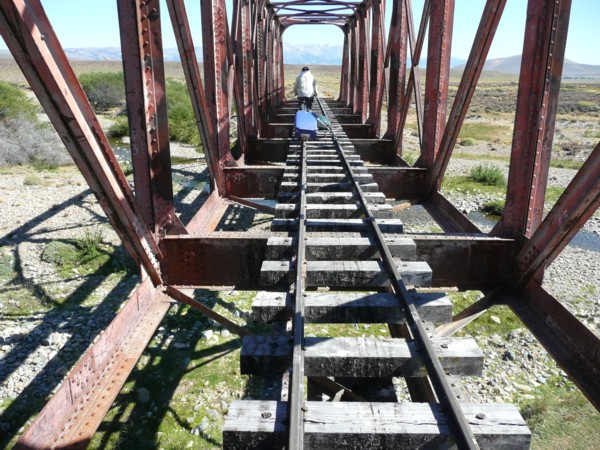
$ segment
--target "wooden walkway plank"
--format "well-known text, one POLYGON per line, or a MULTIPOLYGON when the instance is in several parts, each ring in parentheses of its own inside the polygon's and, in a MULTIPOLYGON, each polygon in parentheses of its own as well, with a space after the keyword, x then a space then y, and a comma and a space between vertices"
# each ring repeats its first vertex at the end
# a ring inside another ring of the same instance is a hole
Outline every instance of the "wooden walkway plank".
MULTIPOLYGON (((405 318, 395 294, 358 292, 322 293, 306 293, 305 302, 306 322, 313 323, 405 323, 405 318)), ((252 307, 252 317, 254 321, 261 323, 290 320, 292 312, 292 300, 290 294, 283 292, 260 291, 255 298, 252 307)), ((433 323, 448 323, 452 318, 452 303, 447 295, 442 293, 412 293, 417 309, 422 320, 433 323)))
MULTIPOLYGON (((425 368, 419 357, 415 344, 402 339, 366 337, 354 338, 347 337, 329 338, 305 337, 305 376, 359 377, 370 378, 397 377, 418 377, 424 375, 425 368)), ((240 358, 241 374, 252 374, 284 373, 291 363, 291 343, 288 336, 244 336, 240 358)), ((446 372, 453 375, 472 376, 480 376, 483 368, 483 354, 472 337, 454 338, 433 338, 434 347, 446 372)))
MULTIPOLYGON (((350 407, 345 402, 308 402, 305 417, 305 450, 342 448, 354 450, 404 448, 454 448, 454 443, 449 431, 445 417, 438 404, 420 403, 386 403, 352 402, 350 407)), ((223 445, 225 449, 268 448, 279 448, 285 444, 287 427, 287 408, 285 402, 244 400, 232 402, 223 430, 223 445)), ((461 407, 482 450, 530 448, 531 434, 516 406, 504 404, 462 404, 461 407)))

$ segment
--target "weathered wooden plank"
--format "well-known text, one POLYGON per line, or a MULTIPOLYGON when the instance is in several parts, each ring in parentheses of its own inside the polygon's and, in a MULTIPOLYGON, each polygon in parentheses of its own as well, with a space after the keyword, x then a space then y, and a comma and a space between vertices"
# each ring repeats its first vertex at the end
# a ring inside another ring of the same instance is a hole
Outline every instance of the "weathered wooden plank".
MULTIPOLYGON (((367 288, 379 288, 391 285, 382 261, 307 261, 306 268, 306 287, 354 288, 358 287, 367 288)), ((294 273, 293 265, 288 261, 263 261, 261 268, 261 281, 266 286, 287 285, 291 283, 294 273)), ((418 261, 400 262, 397 267, 405 284, 420 287, 430 286, 432 279, 431 269, 426 262, 418 261)))
MULTIPOLYGON (((352 293, 348 292, 332 293, 309 293, 305 297, 305 319, 307 323, 405 323, 405 317, 394 294, 386 293, 352 293)), ((261 291, 256 296, 252 305, 252 316, 254 321, 262 323, 287 320, 291 318, 293 309, 293 299, 290 294, 283 292, 261 291)), ((452 318, 452 303, 447 295, 442 293, 411 293, 421 319, 427 322, 436 323, 448 323, 452 318)))
MULTIPOLYGON (((379 253, 372 238, 360 237, 308 237, 305 242, 306 256, 308 260, 335 260, 370 259, 379 258, 379 253)), ((296 251, 296 241, 291 237, 271 236, 267 242, 266 259, 282 259, 291 257, 296 251)), ((416 245, 412 239, 393 237, 387 237, 385 241, 393 256, 409 261, 416 259, 416 245)))
MULTIPOLYGON (((350 191, 353 189, 354 185, 348 182, 326 183, 311 183, 306 184, 306 193, 323 192, 329 192, 350 191)), ((280 192, 293 192, 299 190, 299 183, 293 182, 282 182, 280 186, 280 192)), ((365 184, 361 184, 361 188, 363 192, 378 192, 379 189, 377 183, 367 183, 365 184)))
MULTIPOLYGON (((322 204, 345 204, 345 203, 357 201, 358 198, 356 194, 352 192, 314 192, 306 195, 306 200, 307 204, 319 203, 322 204)), ((379 192, 369 192, 364 195, 368 204, 382 204, 386 202, 386 198, 385 195, 379 192)), ((286 203, 299 202, 299 192, 280 192, 278 196, 279 201, 286 203)))
MULTIPOLYGON (((333 165, 331 166, 314 166, 309 169, 311 173, 346 173, 346 168, 340 165, 333 165)), ((293 165, 291 166, 285 166, 285 174, 292 173, 298 174, 298 166, 293 165)), ((357 166, 352 168, 355 173, 365 173, 369 171, 369 168, 362 166, 357 166)))
MULTIPOLYGON (((331 219, 339 219, 360 218, 365 216, 364 210, 355 204, 306 204, 306 218, 331 219)), ((275 217, 279 218, 292 217, 297 217, 299 212, 299 204, 294 204, 278 203, 275 209, 275 217)), ((372 205, 370 208, 374 217, 379 218, 392 218, 394 214, 391 205, 387 204, 381 205, 372 205)))
MULTIPOLYGON (((402 339, 367 337, 351 337, 328 338, 305 337, 305 376, 363 377, 368 378, 399 377, 417 377, 426 375, 426 370, 415 344, 402 339)), ((251 374, 284 373, 291 365, 292 345, 288 336, 244 336, 240 356, 241 374, 251 374)), ((436 338, 432 340, 437 355, 445 371, 450 375, 481 376, 483 365, 483 354, 472 337, 436 338)))
MULTIPOLYGON (((307 219, 305 223, 308 232, 323 231, 363 231, 367 229, 368 225, 363 219, 307 219)), ((377 219, 377 222, 383 233, 403 233, 403 224, 401 220, 397 219, 377 219)), ((282 231, 292 231, 297 230, 298 224, 297 219, 287 219, 275 218, 272 222, 271 230, 275 232, 282 231)))
MULTIPOLYGON (((384 264, 379 261, 308 261, 307 268, 306 282, 308 286, 353 287, 380 287, 390 285, 389 278, 384 269, 384 264)), ((422 287, 431 285, 432 277, 431 269, 425 261, 406 261, 396 265, 405 284, 422 287)))
MULTIPOLYGON (((316 159, 311 157, 312 158, 307 158, 306 163, 308 167, 317 166, 321 165, 324 166, 340 164, 339 158, 320 159, 316 159)), ((355 159, 351 159, 347 162, 352 166, 365 166, 362 160, 355 159)), ((286 165, 291 166, 295 165, 299 165, 299 160, 292 159, 286 161, 286 165)))
MULTIPOLYGON (((342 173, 316 173, 308 172, 306 175, 307 182, 312 183, 335 183, 349 181, 349 175, 342 173)), ((355 174, 354 180, 361 184, 373 183, 373 176, 368 173, 355 174)), ((284 182, 298 182, 298 174, 289 173, 285 173, 283 179, 284 182)))
MULTIPOLYGON (((323 449, 342 448, 351 450, 397 448, 454 448, 455 444, 448 427, 446 419, 438 404, 420 403, 386 403, 352 402, 350 407, 346 402, 308 402, 305 415, 304 434, 304 449, 323 449)), ((225 449, 270 448, 283 448, 287 442, 287 406, 285 402, 245 400, 233 402, 230 406, 223 430, 223 445, 225 449)), ((531 433, 516 406, 506 404, 462 404, 461 407, 482 450, 494 450, 500 448, 521 449, 530 448, 531 433)))

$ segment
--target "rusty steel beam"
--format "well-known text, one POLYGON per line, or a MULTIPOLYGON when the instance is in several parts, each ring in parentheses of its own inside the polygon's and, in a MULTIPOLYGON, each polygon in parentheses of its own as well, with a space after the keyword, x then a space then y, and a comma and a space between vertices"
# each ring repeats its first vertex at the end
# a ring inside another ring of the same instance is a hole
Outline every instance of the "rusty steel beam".
POLYGON ((480 22, 469 57, 466 64, 460 84, 453 103, 452 108, 441 139, 438 156, 435 161, 431 171, 428 186, 429 191, 439 190, 452 153, 482 71, 506 2, 506 0, 488 0, 484 8, 480 22))
POLYGON ((420 74, 419 65, 421 53, 424 42, 425 32, 429 20, 430 0, 425 0, 418 35, 415 35, 414 22, 411 0, 403 0, 407 17, 406 22, 408 30, 408 42, 410 47, 411 61, 411 67, 404 97, 404 102, 402 106, 395 147, 398 155, 400 151, 402 135, 410 105, 411 96, 414 92, 414 96, 419 142, 422 152, 423 142, 423 104, 421 92, 420 74))
POLYGON ((431 168, 436 159, 445 125, 448 95, 452 32, 453 24, 454 0, 442 0, 432 3, 430 11, 430 19, 426 76, 424 112, 423 120, 426 125, 423 131, 423 146, 419 164, 424 167, 431 168))
POLYGON ((349 90, 349 105, 351 108, 353 114, 357 114, 357 95, 358 59, 358 38, 357 33, 358 21, 354 18, 349 24, 350 28, 350 67, 349 90))
POLYGON ((594 406, 600 411, 600 339, 569 311, 534 280, 530 280, 525 286, 512 292, 509 297, 508 305, 519 318, 536 337, 552 357, 594 406))
POLYGON ((516 112, 505 208, 501 219, 491 232, 497 235, 515 237, 530 237, 541 222, 545 197, 557 104, 563 65, 571 2, 570 0, 530 0, 528 4, 525 39, 522 57, 516 112))
POLYGON ((241 95, 240 102, 237 106, 238 110, 238 116, 243 117, 243 132, 247 138, 255 138, 257 134, 252 106, 253 98, 253 92, 252 73, 253 73, 252 40, 251 6, 249 0, 236 0, 234 10, 233 25, 234 23, 234 31, 232 34, 235 38, 234 48, 235 54, 235 67, 237 79, 237 83, 241 86, 241 95))
MULTIPOLYGON (((407 55, 407 39, 408 31, 407 14, 404 0, 393 0, 393 6, 390 27, 388 46, 388 65, 390 69, 389 84, 388 107, 388 126, 383 138, 394 139, 401 134, 400 123, 401 111, 404 104, 407 55)), ((402 139, 397 139, 398 144, 393 154, 402 155, 402 139)))
POLYGON ((181 291, 170 286, 166 286, 165 293, 175 300, 190 306, 221 325, 231 332, 240 336, 248 336, 253 335, 248 330, 240 326, 223 316, 214 311, 210 308, 181 291))
POLYGON ((185 229, 176 218, 174 210, 170 157, 170 146, 168 125, 161 29, 160 2, 156 0, 119 0, 118 5, 120 31, 131 146, 131 155, 134 174, 135 197, 145 221, 156 235, 185 233, 185 229))
POLYGON ((358 45, 357 92, 357 96, 356 113, 361 117, 361 123, 365 123, 368 114, 369 96, 369 76, 367 59, 369 54, 367 39, 368 34, 369 12, 364 6, 357 10, 358 18, 357 22, 358 32, 358 45))
POLYGON ((50 400, 25 431, 15 446, 18 450, 52 448, 86 448, 151 338, 172 302, 147 278, 136 290, 107 328, 103 331, 70 372, 50 400))
POLYGON ((385 35, 385 0, 373 0, 372 15, 371 59, 370 72, 369 105, 369 109, 367 123, 373 125, 374 135, 380 137, 381 119, 381 114, 384 91, 384 69, 385 35))
POLYGON ((167 0, 167 3, 184 73, 186 80, 199 132, 201 137, 210 177, 211 188, 217 186, 219 190, 223 190, 223 185, 217 159, 212 158, 216 151, 216 138, 213 121, 209 120, 210 115, 196 55, 184 1, 180 0, 167 0))
POLYGON ((226 8, 224 0, 207 0, 201 2, 201 11, 203 43, 205 88, 209 114, 209 119, 215 124, 216 152, 210 157, 218 162, 219 168, 237 165, 231 154, 229 138, 230 129, 229 114, 228 75, 229 71, 227 41, 228 29, 226 8))
POLYGON ((519 271, 517 284, 523 284, 538 272, 549 266, 586 222, 600 206, 600 179, 598 175, 600 171, 600 142, 559 199, 530 239, 524 245, 517 258, 518 271, 519 271))
POLYGON ((338 101, 345 105, 349 105, 349 78, 350 56, 350 44, 348 26, 344 26, 342 29, 344 37, 342 55, 342 63, 340 77, 340 86, 339 97, 338 101))
POLYGON ((0 31, 4 40, 80 171, 101 205, 109 221, 121 239, 125 247, 136 263, 143 265, 155 284, 161 283, 158 265, 162 256, 148 226, 143 219, 128 183, 120 168, 104 133, 51 26, 39 0, 1 0, 0 5, 0 31))

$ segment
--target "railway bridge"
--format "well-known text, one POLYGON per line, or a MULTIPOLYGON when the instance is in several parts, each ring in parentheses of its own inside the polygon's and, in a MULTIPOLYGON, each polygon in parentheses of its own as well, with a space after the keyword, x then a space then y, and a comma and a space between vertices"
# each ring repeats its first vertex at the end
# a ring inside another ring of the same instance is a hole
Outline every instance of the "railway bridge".
POLYGON ((600 344, 597 337, 542 287, 544 272, 600 205, 600 144, 595 149, 551 210, 543 212, 571 4, 571 0, 528 0, 526 18, 505 209, 493 231, 485 234, 439 191, 507 0, 487 0, 454 101, 448 106, 449 74, 455 0, 425 1, 420 25, 415 25, 411 0, 375 0, 234 0, 230 12, 224 0, 201 0, 203 75, 198 64, 184 0, 166 0, 167 12, 158 0, 117 0, 133 164, 133 189, 122 171, 39 0, 0 0, 0 33, 142 276, 141 284, 99 338, 89 348, 18 442, 19 448, 86 447, 173 300, 191 305, 245 339, 240 362, 244 374, 281 374, 289 387, 279 398, 232 403, 223 434, 226 447, 353 448, 455 444, 460 448, 528 447, 530 434, 517 409, 510 405, 476 405, 460 403, 448 377, 481 374, 482 354, 472 339, 452 335, 494 305, 507 304, 596 408, 600 408, 600 344), (285 97, 283 39, 289 26, 337 25, 345 37, 338 98, 321 99, 318 112, 329 117, 331 126, 306 143, 293 137, 294 106, 285 97), (161 27, 172 24, 210 173, 211 194, 188 224, 182 224, 174 207, 161 27), (258 290, 253 312, 256 321, 289 323, 289 330, 273 336, 255 336, 189 297, 185 289, 221 285, 258 290), (265 209, 257 199, 277 200, 270 233, 215 232, 229 202, 265 209), (388 323, 390 338, 313 338, 304 335, 304 323, 388 323), (399 199, 423 206, 444 233, 412 233, 397 219, 387 199, 399 199), (388 382, 394 376, 406 377, 412 404, 376 398, 367 386, 388 382), (403 159, 403 133, 410 108, 417 117, 420 154, 413 166, 403 159), (482 290, 484 297, 463 311, 454 311, 442 288, 482 290), (321 393, 344 392, 343 402, 316 402, 321 393), (235 106, 237 152, 231 153, 232 117, 235 106), (426 68, 420 68, 426 38, 426 68))

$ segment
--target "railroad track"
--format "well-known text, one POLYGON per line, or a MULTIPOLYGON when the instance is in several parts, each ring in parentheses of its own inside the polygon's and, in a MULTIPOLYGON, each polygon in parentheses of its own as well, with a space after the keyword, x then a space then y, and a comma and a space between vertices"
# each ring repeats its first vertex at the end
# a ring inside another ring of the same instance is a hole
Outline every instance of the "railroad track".
POLYGON ((460 403, 454 391, 460 376, 482 375, 483 355, 472 337, 437 337, 434 324, 448 322, 452 319, 452 304, 445 294, 426 292, 421 289, 431 285, 432 271, 425 261, 416 261, 415 243, 404 236, 403 223, 398 220, 335 117, 335 104, 318 103, 331 123, 331 130, 320 130, 315 140, 305 142, 293 138, 290 146, 267 254, 261 270, 262 283, 273 288, 258 294, 253 306, 254 319, 259 322, 280 324, 281 334, 244 337, 241 355, 241 372, 281 381, 281 389, 271 389, 264 399, 237 401, 231 405, 223 433, 224 448, 357 448, 464 448, 528 448, 531 433, 514 405, 460 403), (307 334, 305 325, 314 323, 335 324, 387 324, 391 335, 387 338, 363 335, 339 336, 347 326, 334 337, 307 334), (392 383, 392 377, 404 377, 413 402, 399 402, 392 383))

